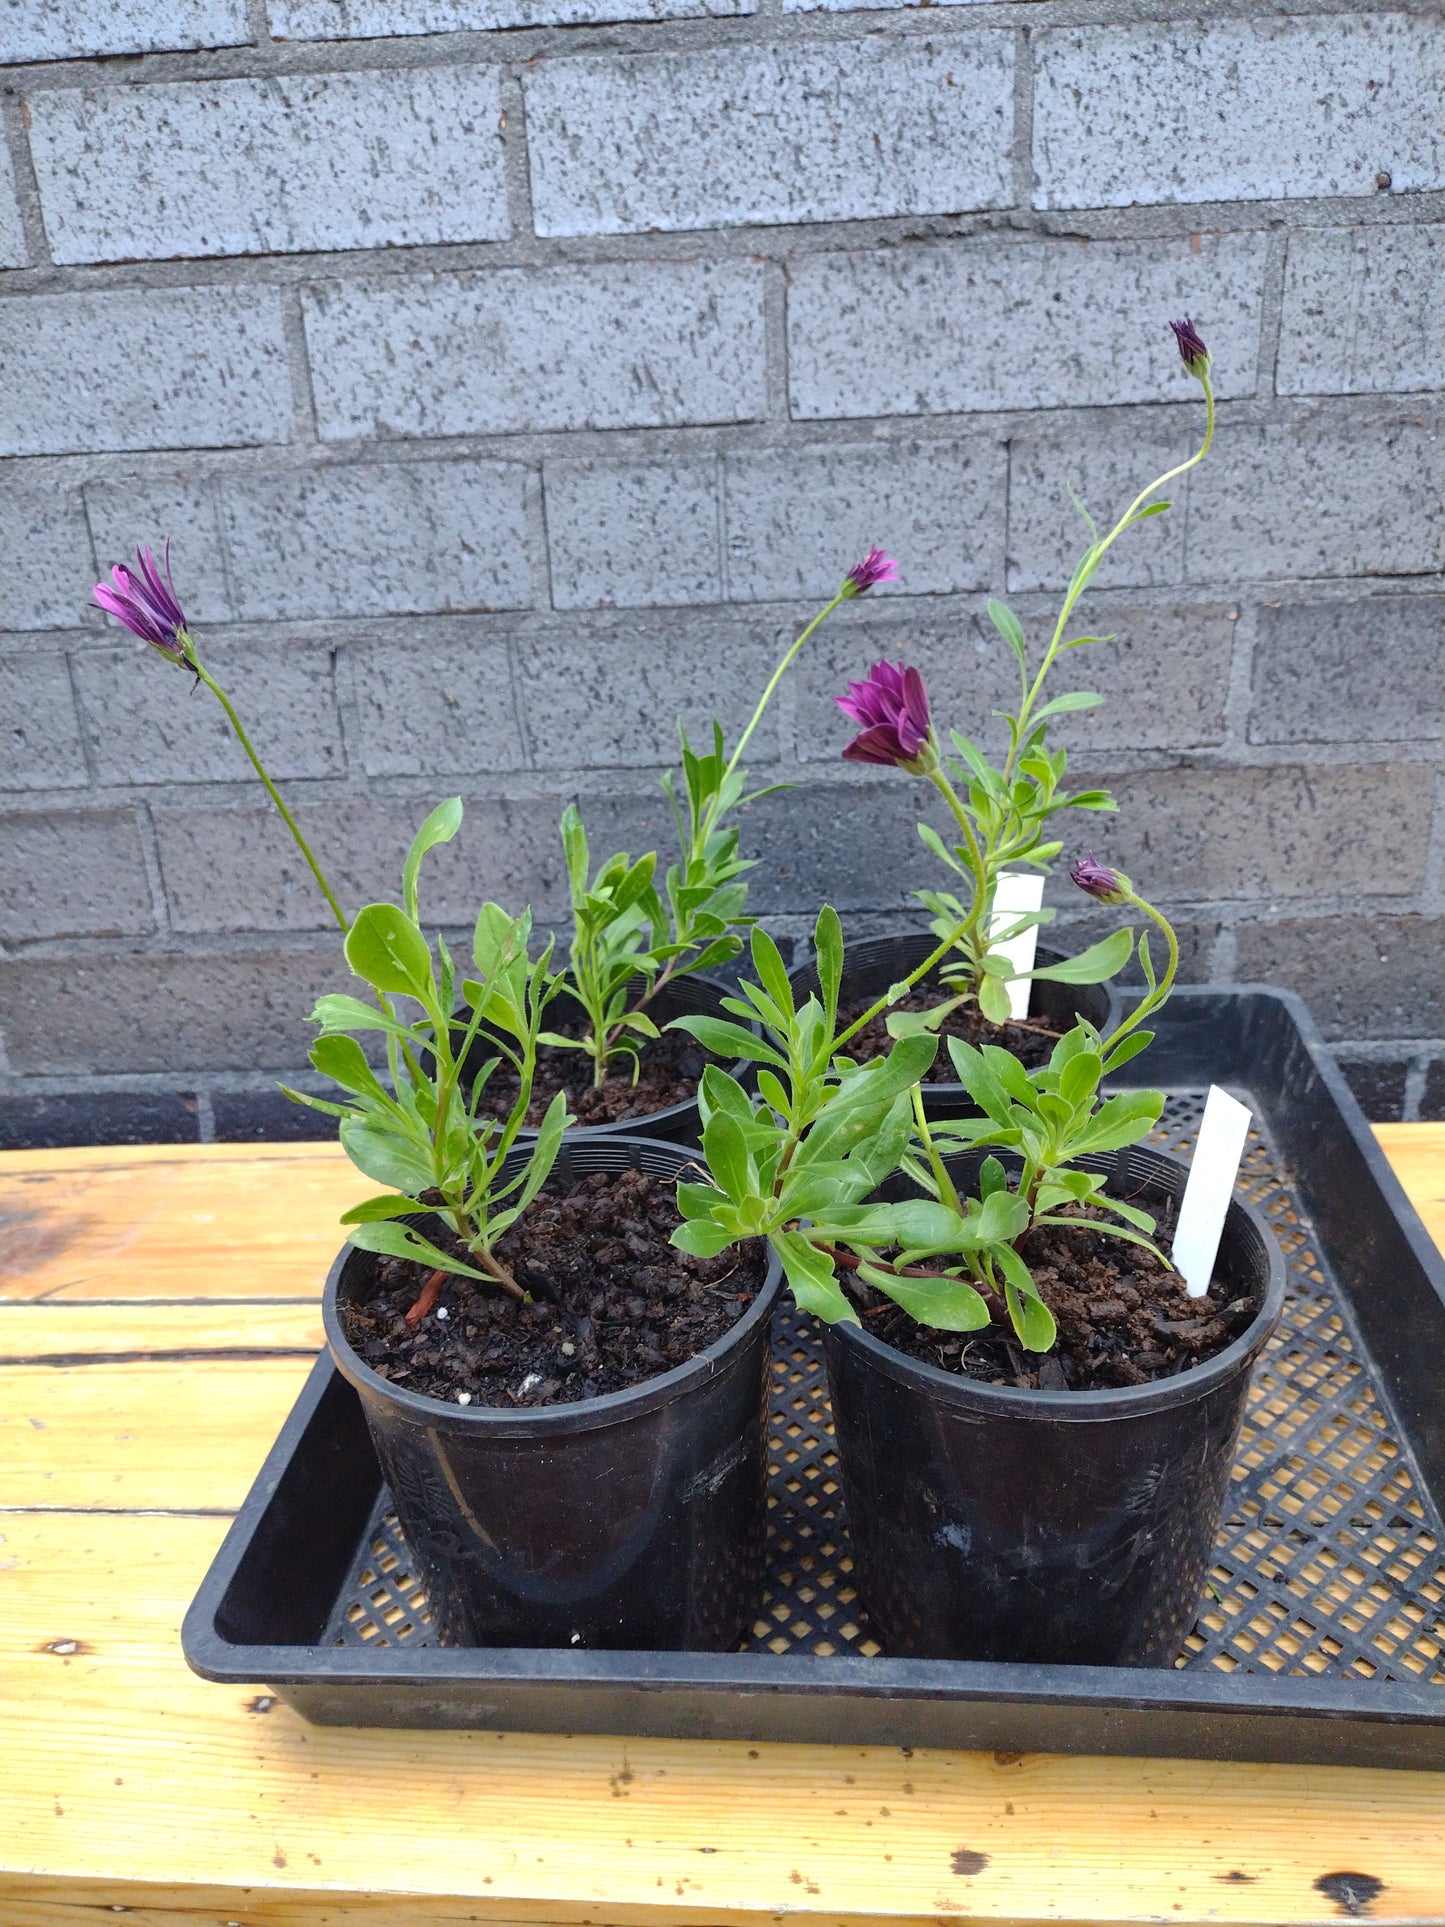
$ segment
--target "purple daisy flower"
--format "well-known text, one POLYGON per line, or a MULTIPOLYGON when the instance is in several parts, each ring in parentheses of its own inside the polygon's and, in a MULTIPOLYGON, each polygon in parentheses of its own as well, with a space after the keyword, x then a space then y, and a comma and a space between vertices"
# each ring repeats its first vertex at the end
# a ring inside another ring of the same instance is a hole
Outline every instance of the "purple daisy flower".
POLYGON ((875 664, 864 682, 850 682, 847 695, 834 699, 843 712, 862 726, 859 734, 842 752, 844 759, 901 767, 915 774, 925 773, 933 750, 927 691, 919 670, 882 661, 875 664))
POLYGON ((1169 325, 1175 336, 1181 358, 1186 368, 1197 377, 1208 370, 1210 363, 1210 355, 1192 320, 1186 317, 1180 320, 1171 320, 1169 325))
POLYGON ((185 616, 175 595, 169 563, 169 542, 166 544, 164 581, 149 549, 137 549, 138 574, 118 563, 111 570, 111 584, 96 584, 93 593, 97 604, 132 632, 175 663, 186 663, 187 626, 185 616))
POLYGON ((1101 903, 1119 905, 1129 901, 1127 882, 1120 873, 1101 862, 1092 853, 1080 859, 1070 868, 1070 876, 1075 885, 1101 903))
POLYGON ((898 579, 899 564, 879 547, 873 545, 864 558, 853 565, 844 577, 841 593, 847 600, 866 593, 877 585, 898 579))

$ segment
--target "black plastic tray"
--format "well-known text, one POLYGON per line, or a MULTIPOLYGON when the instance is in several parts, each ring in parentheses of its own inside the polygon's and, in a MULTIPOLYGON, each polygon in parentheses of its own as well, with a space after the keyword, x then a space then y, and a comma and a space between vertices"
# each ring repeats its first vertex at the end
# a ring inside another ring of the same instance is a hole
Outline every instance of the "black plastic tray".
POLYGON ((353 1392, 323 1357, 314 1370, 186 1618, 182 1640, 190 1665, 211 1680, 266 1684, 313 1722, 1139 1754, 1445 1767, 1445 1369, 1445 1265, 1401 1191, 1299 999, 1265 988, 1176 992, 1143 1065, 1172 1095, 1156 1141, 1187 1153, 1207 1084, 1221 1082, 1252 1102, 1257 1122, 1240 1185, 1268 1214, 1284 1249, 1291 1281, 1284 1324, 1257 1369, 1228 1512, 1196 1627, 1175 1667, 1142 1670, 894 1660, 879 1651, 851 1585, 846 1522, 839 1505, 821 1349, 809 1319, 780 1312, 774 1335, 769 1586, 753 1635, 737 1654, 438 1648, 353 1392))

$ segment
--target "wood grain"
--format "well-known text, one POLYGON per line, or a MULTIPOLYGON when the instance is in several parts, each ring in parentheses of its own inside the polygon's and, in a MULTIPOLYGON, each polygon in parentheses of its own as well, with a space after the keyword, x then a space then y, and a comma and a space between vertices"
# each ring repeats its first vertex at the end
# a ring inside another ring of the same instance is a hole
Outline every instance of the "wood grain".
MULTIPOLYGON (((0 1895, 46 1904, 36 1876, 61 1876, 101 1906, 148 1904, 175 1918, 310 1923, 353 1916, 388 1924, 449 1919, 723 1924, 787 1915, 805 1924, 935 1920, 960 1913, 995 1920, 1298 1922, 1336 1917, 1312 1883, 1333 1870, 1371 1873, 1385 1885, 1375 1913, 1383 1919, 1438 1920, 1445 1879, 1441 1781, 1397 1772, 845 1748, 314 1728, 249 1688, 211 1686, 189 1674, 177 1648, 180 1618, 222 1531, 217 1520, 6 1517, 0 1627, 0 1839, 0 1895), (342 1914, 337 1891, 370 1896, 373 1913, 342 1914)), ((0 1902, 5 1927, 28 1917, 0 1902)))
MULTIPOLYGON (((179 1651, 179 1623, 228 1522, 176 1511, 238 1505, 307 1372, 305 1357, 162 1359, 156 1353, 308 1348, 319 1340, 315 1296, 340 1239, 338 1213, 367 1190, 333 1145, 181 1147, 0 1156, 0 1222, 8 1222, 9 1304, 0 1304, 0 1358, 90 1357, 72 1368, 0 1363, 0 1700, 0 1927, 90 1927, 122 1908, 135 1927, 452 1926, 463 1921, 580 1927, 769 1927, 785 1918, 812 1927, 948 1921, 1322 1923, 1348 1914, 1315 1883, 1335 1872, 1381 1881, 1369 1918, 1445 1924, 1445 1782, 1432 1774, 1206 1763, 309 1727, 263 1689, 213 1686, 189 1674, 179 1651)), ((1381 1140, 1435 1236, 1445 1242, 1445 1126, 1380 1127, 1381 1140)))
POLYGON ((303 1357, 239 1363, 203 1361, 183 1365, 151 1361, 71 1369, 16 1366, 0 1368, 0 1490, 4 1505, 127 1508, 238 1508, 306 1377, 310 1361, 303 1357))
POLYGON ((1372 1128, 1407 1196, 1437 1246, 1445 1252, 1445 1122, 1437 1123, 1381 1124, 1372 1128))
POLYGON ((317 1298, 345 1234, 338 1221, 344 1209, 380 1188, 355 1170, 337 1144, 126 1147, 122 1150, 0 1153, 0 1297, 23 1300, 130 1299, 317 1298))
POLYGON ((0 1303, 0 1364, 141 1356, 251 1353, 280 1350, 318 1352, 325 1341, 319 1308, 315 1302, 294 1303, 269 1301, 190 1305, 52 1300, 0 1303))

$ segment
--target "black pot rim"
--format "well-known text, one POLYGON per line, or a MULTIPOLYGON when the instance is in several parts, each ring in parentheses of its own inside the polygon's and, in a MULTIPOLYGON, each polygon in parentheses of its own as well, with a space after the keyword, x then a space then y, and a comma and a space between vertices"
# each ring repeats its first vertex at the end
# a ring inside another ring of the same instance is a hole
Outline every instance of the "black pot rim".
MULTIPOLYGON (((1282 1315, 1286 1284, 1285 1263, 1276 1238, 1257 1207, 1235 1193, 1229 1209, 1246 1217, 1262 1240, 1269 1264, 1264 1299, 1252 1322, 1226 1348, 1188 1372, 1142 1386, 1059 1392, 996 1386, 960 1376, 915 1359, 884 1343, 859 1325, 843 1322, 828 1327, 828 1339, 860 1349, 876 1370, 956 1407, 978 1407, 991 1414, 1046 1419, 1050 1422, 1098 1423, 1194 1403, 1247 1365, 1263 1347, 1282 1315)), ((1188 1175, 1188 1165, 1171 1153, 1147 1145, 1148 1154, 1188 1175)), ((1098 1164, 1118 1153, 1099 1154, 1098 1164)))
MULTIPOLYGON (((714 1375, 728 1353, 771 1315, 782 1278, 780 1258, 770 1246, 764 1280, 750 1308, 711 1345, 681 1365, 621 1390, 556 1406, 519 1410, 486 1406, 464 1406, 403 1388, 380 1376, 353 1350, 342 1329, 337 1306, 342 1272, 353 1257, 368 1256, 346 1242, 330 1268, 323 1293, 322 1312, 327 1344, 338 1370, 361 1391, 388 1401, 420 1422, 431 1425, 444 1415, 450 1428, 463 1427, 501 1437, 563 1436, 604 1426, 653 1410, 685 1395, 693 1385, 714 1375)), ((637 1136, 624 1141, 677 1159, 678 1167, 699 1161, 700 1154, 680 1144, 637 1136)))

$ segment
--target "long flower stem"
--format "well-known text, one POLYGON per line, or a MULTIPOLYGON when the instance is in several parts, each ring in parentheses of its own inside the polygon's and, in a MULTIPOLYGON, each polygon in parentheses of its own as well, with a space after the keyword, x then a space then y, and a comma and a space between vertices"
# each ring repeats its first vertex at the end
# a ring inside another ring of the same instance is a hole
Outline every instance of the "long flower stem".
POLYGON ((860 1032, 883 1011, 901 999, 902 995, 925 977, 955 946, 967 923, 966 918, 957 923, 938 946, 903 982, 901 986, 894 986, 871 1006, 861 1017, 834 1041, 834 1052, 860 1032), (892 992, 896 990, 900 993, 896 998, 892 992))
POLYGON ((350 926, 305 838, 265 768, 224 689, 198 659, 193 646, 187 657, 188 664, 219 701, 243 749, 303 855, 343 934, 349 933, 350 926))
POLYGON ((1020 710, 1017 733, 1006 758, 1004 772, 1006 780, 1011 777, 1018 750, 1026 738, 1028 720, 1049 671, 1059 653, 1065 628, 1075 606, 1106 553, 1152 496, 1159 490, 1203 461, 1212 444, 1215 428, 1215 401, 1208 371, 1206 367, 1199 376, 1204 392, 1206 407, 1205 433, 1199 449, 1189 458, 1156 479, 1140 491, 1105 537, 1096 542, 1068 590, 1048 648, 1020 710))
POLYGON ((822 623, 843 600, 847 599, 841 589, 804 628, 776 667, 733 751, 696 834, 695 847, 699 850, 703 847, 716 819, 718 801, 729 778, 735 773, 742 756, 766 709, 787 670, 803 646, 822 623))
POLYGON ((1099 1047, 1101 1056, 1107 1057, 1120 1040, 1136 1029, 1150 1014, 1168 999, 1178 969, 1179 951, 1177 937, 1170 922, 1148 902, 1131 891, 1126 900, 1144 912, 1164 934, 1168 946, 1169 960, 1164 974, 1146 994, 1135 1009, 1099 1047))

